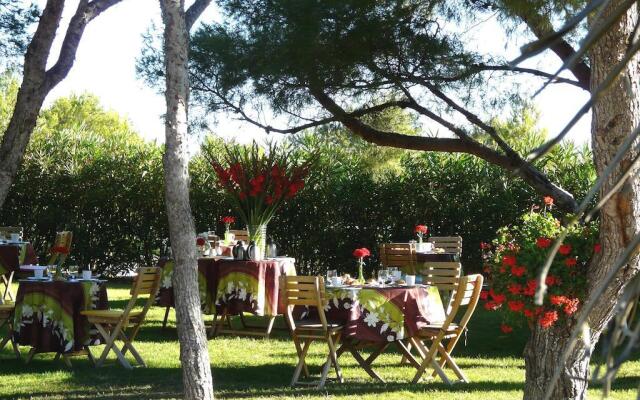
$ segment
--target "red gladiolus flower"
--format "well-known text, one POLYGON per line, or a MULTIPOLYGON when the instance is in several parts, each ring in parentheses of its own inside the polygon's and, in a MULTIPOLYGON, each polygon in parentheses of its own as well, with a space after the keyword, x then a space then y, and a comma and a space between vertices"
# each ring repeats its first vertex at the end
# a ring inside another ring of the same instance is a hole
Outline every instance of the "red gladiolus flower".
POLYGON ((549 196, 544 196, 543 198, 544 204, 548 206, 552 206, 554 204, 554 200, 553 197, 549 196))
POLYGON ((559 253, 562 255, 566 255, 570 254, 570 253, 572 249, 571 245, 561 245, 559 249, 559 253))
POLYGON ((265 202, 268 206, 269 205, 273 204, 273 197, 271 195, 267 195, 266 197, 265 195, 265 202))
POLYGON ((572 267, 576 265, 577 263, 577 259, 574 257, 570 257, 572 258, 567 258, 565 261, 565 265, 568 267, 572 267))
POLYGON ((484 306, 485 309, 490 311, 494 311, 500 308, 501 307, 501 303, 498 303, 494 301, 489 301, 485 303, 484 306))
POLYGON ((206 243, 205 239, 201 237, 198 237, 196 240, 196 245, 199 246, 204 246, 206 243))
POLYGON ((69 254, 70 250, 68 247, 62 246, 56 246, 51 249, 51 253, 65 254, 69 254))
POLYGON ((488 298, 489 292, 485 290, 482 290, 480 294, 480 299, 484 301, 486 301, 488 298))
POLYGON ((414 229, 415 233, 424 234, 428 234, 429 230, 427 226, 425 225, 416 225, 414 229))
POLYGON ((507 256, 503 256, 502 262, 504 266, 515 266, 516 264, 516 260, 515 256, 511 255, 505 255, 507 256))
POLYGON ((514 283, 512 283, 507 286, 507 290, 513 295, 518 295, 520 294, 522 290, 522 286, 520 284, 514 283))
POLYGON ((536 246, 539 248, 547 248, 551 245, 552 241, 551 239, 544 237, 539 237, 536 241, 536 246))
POLYGON ((523 309, 525 304, 521 301, 509 301, 508 304, 509 309, 514 312, 519 312, 523 309))
POLYGON ((491 244, 489 243, 484 242, 480 242, 480 248, 483 250, 487 250, 491 248, 491 244))
POLYGON ((514 329, 510 326, 505 324, 501 324, 500 328, 502 332, 502 333, 507 334, 511 333, 513 330, 514 329))
POLYGON ((517 277, 521 277, 526 271, 526 267, 522 266, 512 266, 511 269, 512 276, 513 275, 517 277))
POLYGON ((546 329, 547 328, 551 327, 558 319, 558 315, 557 311, 547 311, 542 314, 542 315, 539 320, 539 325, 546 329))
POLYGON ((235 217, 231 216, 225 216, 221 218, 221 220, 225 225, 229 225, 234 223, 235 221, 235 217))
POLYGON ((551 304, 556 305, 562 305, 566 303, 567 299, 565 296, 557 295, 550 295, 550 300, 551 304))
POLYGON ((602 248, 601 244, 597 243, 594 246, 594 253, 600 253, 602 248))
POLYGON ((356 258, 360 258, 369 257, 370 255, 370 251, 366 248, 358 248, 360 249, 355 249, 353 252, 353 256, 356 258))

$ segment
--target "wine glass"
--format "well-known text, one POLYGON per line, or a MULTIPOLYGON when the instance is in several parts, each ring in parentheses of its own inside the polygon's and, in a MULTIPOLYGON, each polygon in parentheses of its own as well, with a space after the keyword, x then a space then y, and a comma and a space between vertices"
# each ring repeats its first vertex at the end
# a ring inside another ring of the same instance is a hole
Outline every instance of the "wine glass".
POLYGON ((71 265, 68 267, 68 271, 71 280, 75 280, 77 279, 77 275, 79 268, 77 265, 71 265))
POLYGON ((378 281, 380 285, 380 286, 384 286, 386 283, 388 279, 389 275, 389 271, 386 269, 382 269, 378 271, 378 281))
POLYGON ((328 270, 327 273, 327 282, 331 285, 334 280, 334 278, 337 278, 337 270, 328 270))

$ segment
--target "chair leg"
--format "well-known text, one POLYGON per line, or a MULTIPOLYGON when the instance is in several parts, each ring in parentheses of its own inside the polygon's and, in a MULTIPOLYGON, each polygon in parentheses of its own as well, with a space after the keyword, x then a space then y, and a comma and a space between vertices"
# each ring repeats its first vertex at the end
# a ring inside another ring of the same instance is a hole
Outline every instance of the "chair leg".
POLYGON ((438 350, 444 359, 445 362, 449 365, 456 375, 462 382, 467 383, 469 382, 465 375, 455 362, 447 350, 440 343, 438 350))
POLYGON ((89 346, 85 346, 85 349, 87 353, 87 356, 90 361, 94 367, 96 366, 96 362, 95 358, 92 353, 89 346))
POLYGON ((36 353, 36 348, 34 347, 32 347, 29 352, 26 359, 25 360, 25 364, 29 364, 32 360, 34 356, 36 353))
POLYGON ((437 350, 437 346, 442 338, 439 337, 434 340, 434 342, 425 356, 412 381, 414 384, 418 383, 429 365, 431 365, 434 358, 437 350))
MULTIPOLYGON (((302 348, 296 336, 292 334, 292 339, 296 348, 296 352, 298 356, 299 357, 300 357, 302 352, 302 348)), ((310 375, 308 368, 305 361, 303 368, 303 373, 305 378, 308 378, 310 375)))
POLYGON ((68 368, 72 368, 72 364, 69 355, 63 353, 62 356, 62 358, 65 364, 68 368))
POLYGON ((162 325, 162 330, 165 330, 168 322, 168 319, 171 307, 169 306, 166 307, 166 308, 164 317, 162 325))
POLYGON ((268 321, 266 331, 266 338, 270 338, 269 337, 273 329, 274 324, 276 316, 271 316, 268 321))
POLYGON ((101 334, 105 338, 106 342, 105 348, 100 358, 96 364, 96 368, 102 366, 110 350, 113 350, 122 366, 128 369, 132 369, 132 367, 121 352, 119 348, 116 346, 115 341, 120 331, 119 326, 115 328, 113 333, 110 335, 101 324, 96 323, 95 325, 97 329, 101 334))
POLYGON ((342 374, 341 369, 338 363, 338 358, 335 344, 340 342, 341 332, 338 332, 335 336, 335 343, 332 341, 330 339, 329 344, 330 355, 334 366, 337 378, 340 383, 343 383, 344 381, 342 374))
POLYGON ((124 344, 122 348, 122 351, 123 357, 126 352, 127 348, 131 353, 136 360, 136 362, 140 365, 144 367, 146 367, 146 365, 144 361, 132 344, 132 340, 128 339, 124 333, 122 330, 120 333, 120 337, 124 344))
POLYGON ((297 383, 302 370, 304 365, 305 365, 305 359, 309 348, 311 343, 311 340, 306 340, 299 356, 299 361, 294 372, 290 386, 294 387, 297 383))

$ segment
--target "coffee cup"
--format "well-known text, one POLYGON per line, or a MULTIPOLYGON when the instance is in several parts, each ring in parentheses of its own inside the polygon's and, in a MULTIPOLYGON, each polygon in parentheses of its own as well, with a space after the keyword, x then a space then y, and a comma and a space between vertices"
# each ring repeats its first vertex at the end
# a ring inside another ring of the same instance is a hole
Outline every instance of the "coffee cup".
POLYGON ((340 286, 342 283, 342 278, 340 277, 332 277, 331 280, 331 284, 334 286, 340 286))
POLYGON ((37 279, 42 279, 43 277, 44 270, 42 269, 34 269, 34 277, 37 279))
POLYGON ((411 285, 409 286, 415 285, 416 277, 415 275, 406 275, 405 277, 405 281, 407 285, 411 285))
POLYGON ((19 242, 21 238, 19 233, 11 233, 10 237, 12 242, 19 242))
POLYGON ((88 280, 91 279, 92 275, 92 274, 91 270, 83 270, 82 273, 82 279, 88 280))

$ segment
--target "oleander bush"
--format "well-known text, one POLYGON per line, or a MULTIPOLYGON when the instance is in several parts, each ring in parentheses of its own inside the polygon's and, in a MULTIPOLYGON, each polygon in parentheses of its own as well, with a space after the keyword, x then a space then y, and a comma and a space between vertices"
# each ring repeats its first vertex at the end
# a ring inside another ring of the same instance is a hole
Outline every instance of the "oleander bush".
MULTIPOLYGON (((351 255, 354 248, 367 247, 374 253, 367 263, 367 274, 377 268, 377 243, 389 241, 405 241, 414 238, 413 228, 417 223, 429 225, 433 235, 460 235, 464 238, 463 263, 467 272, 481 270, 479 242, 494 235, 497 229, 515 221, 529 205, 541 199, 527 185, 500 169, 468 155, 401 151, 373 146, 345 133, 339 126, 328 126, 313 132, 286 139, 303 155, 320 148, 320 156, 304 190, 275 216, 268 227, 268 235, 273 236, 282 253, 295 257, 301 273, 321 273, 330 268, 353 273, 357 267, 351 255)), ((163 196, 162 147, 141 139, 124 119, 112 112, 105 111, 94 96, 83 95, 60 99, 43 112, 16 181, 0 214, 0 225, 22 225, 44 262, 56 230, 68 229, 75 233, 71 261, 111 275, 130 270, 141 264, 152 264, 163 250, 168 233, 163 196)), ((223 231, 220 216, 233 214, 218 186, 212 167, 197 154, 191 164, 191 190, 192 208, 198 231, 210 230, 223 231)), ((579 197, 585 193, 595 176, 589 151, 569 143, 557 148, 538 165, 555 180, 579 197)), ((535 130, 535 118, 524 112, 499 125, 506 137, 527 136, 526 145, 531 149, 542 142, 545 133, 535 130)), ((412 134, 415 122, 400 112, 382 116, 375 123, 412 134)), ((8 83, 0 83, 0 119, 6 118, 2 111, 15 95, 8 83)), ((203 144, 214 151, 221 148, 222 139, 212 136, 203 144)))

